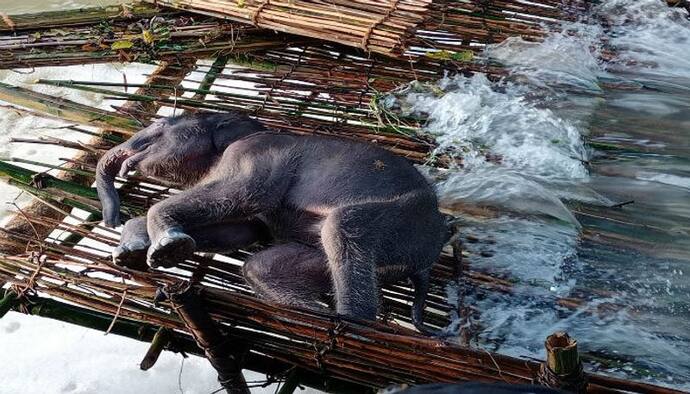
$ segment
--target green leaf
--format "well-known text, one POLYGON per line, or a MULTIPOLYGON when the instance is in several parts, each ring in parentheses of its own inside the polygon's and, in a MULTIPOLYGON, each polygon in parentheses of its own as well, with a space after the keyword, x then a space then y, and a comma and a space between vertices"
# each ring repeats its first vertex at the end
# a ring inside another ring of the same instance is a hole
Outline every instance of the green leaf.
POLYGON ((128 49, 133 47, 134 45, 135 44, 131 41, 127 40, 120 40, 122 41, 117 41, 112 44, 111 47, 112 50, 128 49))
POLYGON ((441 51, 427 52, 426 57, 436 60, 447 61, 453 60, 463 62, 468 62, 472 61, 474 57, 474 53, 472 51, 468 50, 458 52, 454 52, 445 50, 439 50, 441 51))
POLYGON ((473 52, 469 50, 464 50, 466 51, 457 52, 453 53, 451 57, 452 57, 453 60, 463 62, 470 62, 472 61, 474 57, 474 53, 473 52))
POLYGON ((149 44, 153 44, 155 40, 155 37, 153 33, 149 30, 143 30, 142 33, 142 38, 145 43, 151 45, 149 44))

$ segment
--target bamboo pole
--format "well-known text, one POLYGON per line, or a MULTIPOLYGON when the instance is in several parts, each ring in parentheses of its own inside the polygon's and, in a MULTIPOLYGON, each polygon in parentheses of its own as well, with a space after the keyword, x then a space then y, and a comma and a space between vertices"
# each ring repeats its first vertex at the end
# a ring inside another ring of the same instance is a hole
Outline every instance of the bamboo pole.
POLYGON ((244 359, 249 348, 246 344, 223 334, 206 310, 201 295, 201 288, 193 286, 187 282, 182 282, 178 284, 170 285, 163 290, 165 295, 172 303, 175 310, 186 326, 200 348, 204 350, 205 355, 218 374, 218 379, 228 394, 250 394, 249 389, 242 373, 244 365, 244 359))
POLYGON ((218 76, 222 73, 230 58, 228 55, 224 55, 216 58, 212 64, 209 71, 206 74, 195 91, 194 97, 193 95, 191 100, 197 100, 201 101, 205 99, 207 94, 210 92, 218 76))
MULTIPOLYGON (((29 300, 31 306, 28 310, 29 314, 33 316, 51 319, 82 327, 104 332, 111 326, 110 334, 145 342, 153 342, 157 333, 161 331, 152 325, 127 319, 119 318, 112 324, 114 316, 43 297, 31 296, 29 300)), ((358 394, 370 392, 364 387, 340 380, 326 378, 317 373, 306 371, 300 371, 300 384, 327 392, 358 394)), ((269 359, 253 353, 248 353, 246 361, 247 368, 263 374, 277 376, 293 369, 292 365, 273 359, 269 359)), ((189 335, 175 332, 172 340, 167 343, 163 350, 204 357, 203 352, 189 335)), ((15 302, 13 310, 20 313, 18 306, 15 302)))
MULTIPOLYGON (((154 16, 159 15, 163 12, 160 8, 144 3, 134 3, 126 5, 118 5, 102 7, 92 7, 34 13, 30 14, 6 15, 6 18, 0 18, 0 33, 17 32, 27 30, 34 31, 40 29, 59 28, 66 25, 73 26, 89 25, 106 20, 116 20, 137 21, 141 19, 148 19, 154 16)), ((166 13, 171 14, 168 10, 166 13)))

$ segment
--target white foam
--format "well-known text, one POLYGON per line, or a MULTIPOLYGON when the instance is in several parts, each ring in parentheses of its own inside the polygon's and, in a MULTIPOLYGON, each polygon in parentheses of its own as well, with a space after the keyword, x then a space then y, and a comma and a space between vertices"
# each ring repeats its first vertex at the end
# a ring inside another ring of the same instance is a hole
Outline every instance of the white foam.
POLYGON ((573 123, 559 117, 550 110, 539 107, 525 99, 525 89, 509 83, 493 84, 481 73, 470 78, 459 76, 443 78, 432 91, 409 93, 404 99, 403 107, 416 114, 427 114, 429 119, 424 131, 434 135, 438 144, 437 153, 448 153, 462 157, 463 167, 455 169, 452 175, 438 187, 445 198, 456 198, 471 202, 501 206, 522 212, 546 214, 576 224, 575 219, 560 201, 557 194, 549 190, 549 184, 573 183, 586 181, 588 174, 583 162, 589 158, 580 131, 573 123))
POLYGON ((688 189, 690 189, 690 178, 671 174, 667 174, 645 171, 641 171, 636 174, 636 178, 640 180, 655 182, 678 187, 688 189))
MULTIPOLYGON (((574 312, 553 310, 555 296, 569 296, 578 286, 576 278, 587 280, 587 268, 578 257, 579 236, 577 227, 562 224, 576 221, 560 199, 607 205, 612 202, 589 188, 589 174, 583 162, 589 160, 589 152, 584 143, 590 117, 606 96, 605 84, 623 82, 623 86, 638 88, 650 80, 681 93, 690 82, 690 22, 684 19, 685 11, 671 9, 658 0, 607 0, 580 21, 567 23, 539 44, 513 38, 487 48, 484 58, 509 66, 509 75, 501 82, 491 82, 483 75, 445 77, 430 89, 411 89, 405 98, 393 102, 408 112, 429 115, 425 130, 435 137, 440 151, 464 158, 462 167, 454 168, 437 182, 442 200, 452 207, 454 201, 499 207, 498 216, 480 219, 464 218, 461 232, 479 237, 480 243, 464 243, 474 269, 506 274, 516 281, 512 296, 493 295, 471 301, 481 312, 483 346, 517 356, 542 357, 544 337, 558 330, 566 330, 588 345, 585 350, 609 350, 631 357, 634 361, 606 371, 624 376, 654 376, 657 383, 670 383, 666 377, 675 376, 687 387, 688 347, 684 340, 669 339, 657 325, 627 313, 595 312, 604 301, 637 307, 646 303, 652 308, 661 308, 652 290, 645 289, 631 295, 617 294, 615 300, 596 300, 574 312), (599 60, 610 47, 619 55, 610 65, 599 60), (544 216, 558 218, 561 222, 545 221, 544 216), (607 28, 597 22, 604 19, 610 20, 607 28), (639 372, 639 367, 651 369, 651 373, 639 372), (487 153, 501 160, 487 160, 487 153)), ((607 105, 644 111, 655 117, 677 116, 684 96, 643 94, 631 90, 627 95, 619 95, 607 105)), ((658 171, 635 171, 637 179, 690 189, 687 177, 658 171)), ((670 291, 674 289, 662 273, 650 272, 644 277, 670 291)), ((635 140, 646 146, 664 146, 658 142, 635 140)), ((646 318, 662 320, 666 317, 650 313, 646 318)), ((674 326, 669 335, 677 335, 683 330, 674 326)), ((631 283, 643 283, 644 279, 628 278, 631 283)))
POLYGON ((667 6, 664 1, 654 0, 607 0, 594 9, 595 16, 606 19, 609 25, 607 35, 610 44, 616 51, 616 58, 607 66, 611 70, 652 74, 663 78, 678 77, 690 82, 690 22, 687 18, 688 13, 684 9, 667 6))
POLYGON ((511 74, 519 76, 536 86, 552 89, 558 87, 575 88, 592 93, 600 93, 599 79, 603 71, 600 63, 598 51, 598 44, 601 32, 601 27, 574 22, 561 25, 562 30, 550 34, 541 42, 534 42, 526 41, 519 37, 512 37, 498 44, 490 45, 486 48, 485 54, 488 59, 499 62, 511 68, 511 74))

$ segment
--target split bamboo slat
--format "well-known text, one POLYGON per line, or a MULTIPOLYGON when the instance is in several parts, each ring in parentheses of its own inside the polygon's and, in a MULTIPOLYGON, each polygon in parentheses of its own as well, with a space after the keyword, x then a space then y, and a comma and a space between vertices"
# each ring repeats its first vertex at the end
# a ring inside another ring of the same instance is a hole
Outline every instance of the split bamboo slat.
MULTIPOLYGON (((275 307, 256 300, 242 278, 240 265, 220 261, 214 258, 197 256, 181 266, 182 273, 174 274, 157 271, 143 273, 114 267, 107 257, 107 249, 117 243, 117 234, 84 221, 76 225, 25 212, 22 219, 69 234, 92 241, 77 245, 63 237, 50 236, 42 239, 29 232, 23 234, 6 230, 10 238, 39 254, 0 257, 0 277, 19 293, 32 297, 45 294, 122 319, 176 330, 184 337, 185 327, 165 305, 154 306, 155 291, 161 286, 192 277, 200 278, 209 312, 233 336, 250 344, 253 356, 295 365, 311 373, 372 388, 403 382, 412 383, 467 380, 530 382, 538 368, 537 364, 425 338, 397 324, 370 324, 362 322, 342 322, 328 315, 275 307)), ((434 268, 433 283, 425 318, 432 326, 441 327, 447 325, 451 316, 465 313, 448 304, 445 297, 448 285, 471 286, 490 293, 497 291, 513 292, 511 282, 467 270, 458 279, 459 261, 446 254, 434 268)), ((49 206, 62 204, 98 215, 99 207, 92 188, 86 186, 54 181, 48 176, 35 185, 36 174, 3 162, 0 172, 7 181, 39 197, 49 206)), ((122 201, 131 214, 138 214, 171 192, 151 180, 130 179, 125 185, 122 201)), ((404 283, 383 288, 383 318, 409 324, 409 305, 412 299, 411 289, 404 283)), ((626 391, 668 392, 675 391, 593 375, 591 389, 605 392, 626 391)), ((252 250, 241 250, 228 256, 242 262, 252 250)), ((78 170, 90 175, 94 172, 93 164, 81 163, 78 170)), ((70 108, 70 102, 61 98, 63 107, 70 108)), ((49 112, 37 106, 34 111, 49 112)), ((23 308, 21 303, 14 308, 23 308)))
POLYGON ((357 0, 331 0, 327 1, 305 0, 244 0, 240 1, 210 0, 202 2, 186 0, 156 0, 157 4, 206 14, 281 32, 304 36, 360 48, 366 51, 389 55, 397 55, 403 52, 408 38, 425 19, 432 0, 383 0, 379 1, 357 0))
POLYGON ((527 1, 523 0, 443 0, 439 1, 421 0, 348 1, 338 0, 319 1, 315 0, 211 0, 202 2, 191 0, 145 0, 150 2, 188 11, 219 17, 268 29, 332 42, 392 57, 405 58, 418 55, 429 55, 443 58, 447 60, 465 61, 484 45, 499 42, 511 36, 519 36, 529 40, 538 40, 544 35, 543 27, 557 21, 574 17, 578 11, 588 6, 588 2, 583 0, 552 1, 548 0, 527 1))

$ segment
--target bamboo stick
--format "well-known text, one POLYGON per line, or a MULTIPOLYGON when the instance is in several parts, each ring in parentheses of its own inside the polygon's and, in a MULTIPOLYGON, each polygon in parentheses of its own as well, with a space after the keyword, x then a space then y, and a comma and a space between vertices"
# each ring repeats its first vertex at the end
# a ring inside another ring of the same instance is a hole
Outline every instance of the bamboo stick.
POLYGON ((47 114, 67 121, 107 128, 127 133, 131 133, 134 130, 140 129, 143 123, 131 118, 127 118, 115 115, 111 112, 84 105, 68 100, 36 92, 24 88, 13 86, 0 81, 0 100, 47 114))
MULTIPOLYGON (((73 26, 88 25, 100 22, 104 20, 118 20, 137 21, 141 19, 148 19, 154 16, 159 15, 164 12, 160 8, 144 3, 134 3, 126 5, 118 5, 103 7, 91 7, 65 10, 42 12, 30 14, 9 15, 5 18, 0 18, 0 32, 17 32, 27 30, 32 30, 54 28, 59 28, 66 25, 73 26)), ((170 11, 166 11, 167 15, 172 13, 170 11)))
MULTIPOLYGON (((204 18, 169 10, 161 10, 147 5, 135 5, 113 13, 113 7, 94 8, 10 16, 22 22, 10 34, 0 35, 0 69, 113 62, 136 62, 150 63, 156 60, 184 57, 200 57, 221 54, 240 54, 247 51, 263 50, 288 45, 287 36, 266 33, 254 28, 222 23, 210 18, 204 18)), ((0 24, 0 34, 4 30, 0 24)))

